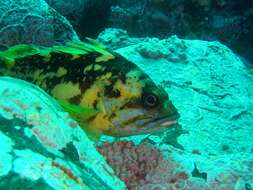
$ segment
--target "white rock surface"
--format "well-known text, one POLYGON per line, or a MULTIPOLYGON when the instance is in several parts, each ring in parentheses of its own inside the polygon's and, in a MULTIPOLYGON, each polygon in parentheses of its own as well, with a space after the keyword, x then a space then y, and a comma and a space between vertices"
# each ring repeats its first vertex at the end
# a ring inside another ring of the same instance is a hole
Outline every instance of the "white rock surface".
POLYGON ((115 176, 113 171, 106 163, 104 159, 96 150, 93 143, 88 138, 78 125, 62 110, 54 100, 43 91, 37 87, 24 81, 6 77, 0 77, 0 145, 1 149, 0 156, 0 189, 60 189, 58 190, 70 189, 74 190, 95 189, 99 188, 106 190, 120 190, 125 189, 125 185, 115 176))

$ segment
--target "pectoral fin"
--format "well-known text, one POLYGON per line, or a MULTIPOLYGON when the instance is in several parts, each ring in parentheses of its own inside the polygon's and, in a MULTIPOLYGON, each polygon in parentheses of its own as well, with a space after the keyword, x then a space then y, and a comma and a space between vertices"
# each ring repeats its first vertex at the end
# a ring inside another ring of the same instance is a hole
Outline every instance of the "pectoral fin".
POLYGON ((65 101, 58 100, 58 102, 66 112, 68 112, 72 117, 78 121, 86 121, 97 114, 100 111, 94 110, 96 109, 86 108, 82 107, 77 105, 71 104, 65 101))
POLYGON ((77 105, 74 105, 64 101, 58 100, 58 102, 66 112, 67 112, 78 122, 80 126, 86 133, 90 139, 96 142, 97 142, 102 134, 102 131, 96 128, 89 125, 87 121, 99 113, 99 111, 89 108, 84 108, 77 105))

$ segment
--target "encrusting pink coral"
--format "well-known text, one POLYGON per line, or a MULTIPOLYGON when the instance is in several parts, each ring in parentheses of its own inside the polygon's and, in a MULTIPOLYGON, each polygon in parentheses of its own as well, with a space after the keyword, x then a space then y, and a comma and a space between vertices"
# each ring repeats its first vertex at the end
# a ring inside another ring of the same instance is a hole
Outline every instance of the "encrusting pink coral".
POLYGON ((172 160, 165 158, 161 151, 154 146, 148 143, 143 143, 136 145, 130 141, 119 141, 111 143, 105 143, 97 147, 98 151, 106 158, 108 163, 114 170, 116 174, 121 180, 125 182, 129 190, 156 190, 171 189, 175 190, 174 186, 178 186, 178 182, 184 181, 188 179, 188 174, 183 171, 180 171, 181 166, 177 164, 172 160))

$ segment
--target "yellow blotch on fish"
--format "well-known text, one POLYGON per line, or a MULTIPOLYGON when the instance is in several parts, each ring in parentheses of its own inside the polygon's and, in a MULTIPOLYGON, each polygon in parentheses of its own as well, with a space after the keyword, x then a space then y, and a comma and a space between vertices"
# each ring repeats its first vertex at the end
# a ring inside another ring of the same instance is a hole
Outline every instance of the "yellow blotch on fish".
POLYGON ((83 71, 83 73, 86 73, 87 71, 91 71, 93 67, 93 65, 89 65, 85 67, 83 71))
POLYGON ((114 90, 118 90, 120 93, 120 97, 118 98, 125 99, 129 99, 133 98, 138 97, 141 95, 142 91, 142 85, 134 81, 132 81, 128 79, 127 80, 126 84, 125 84, 120 80, 118 80, 114 86, 114 90))
POLYGON ((96 117, 89 123, 90 127, 92 128, 96 127, 96 129, 98 132, 105 131, 109 130, 112 126, 113 127, 109 120, 108 119, 106 114, 104 113, 98 113, 96 117))
POLYGON ((97 64, 94 66, 94 71, 97 71, 102 70, 102 66, 97 64))
POLYGON ((112 73, 110 72, 109 72, 105 74, 98 77, 96 77, 100 80, 103 80, 104 81, 111 78, 112 77, 112 73))
POLYGON ((67 69, 66 69, 63 67, 59 67, 56 74, 57 77, 61 77, 67 74, 67 69))
POLYGON ((140 71, 133 70, 133 71, 128 72, 126 75, 126 81, 124 84, 121 80, 117 80, 116 84, 114 86, 114 90, 118 90, 120 93, 120 98, 123 99, 129 99, 141 96, 143 87, 144 87, 143 81, 140 81, 139 78, 141 74, 140 71))
POLYGON ((90 87, 90 88, 86 90, 86 92, 82 95, 81 100, 79 105, 83 107, 93 108, 94 103, 96 100, 97 102, 99 98, 98 96, 100 92, 104 90, 104 89, 103 85, 101 85, 97 83, 96 83, 94 84, 90 87))
POLYGON ((78 83, 75 84, 71 82, 64 82, 66 83, 61 83, 56 85, 51 91, 51 94, 57 99, 61 100, 65 100, 67 101, 69 99, 81 94, 80 87, 78 83))

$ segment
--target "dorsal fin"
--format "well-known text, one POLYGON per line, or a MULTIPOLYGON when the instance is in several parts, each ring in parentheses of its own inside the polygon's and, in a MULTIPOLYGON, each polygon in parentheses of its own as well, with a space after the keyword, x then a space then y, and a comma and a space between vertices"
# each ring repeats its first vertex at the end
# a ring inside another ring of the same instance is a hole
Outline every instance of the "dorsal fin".
POLYGON ((106 49, 106 47, 101 43, 94 39, 88 37, 84 38, 90 43, 97 47, 101 49, 106 49))
POLYGON ((100 55, 96 58, 96 62, 107 61, 111 59, 114 59, 114 57, 111 53, 104 49, 100 47, 90 43, 87 43, 79 41, 71 41, 73 42, 69 42, 64 45, 58 45, 50 47, 43 47, 30 44, 20 44, 13 46, 2 52, 0 52, 0 59, 2 59, 6 65, 11 66, 15 64, 15 59, 21 58, 23 57, 35 55, 37 54, 45 57, 51 55, 49 54, 53 52, 60 53, 58 52, 70 54, 74 57, 91 53, 92 52, 96 52, 100 55))
POLYGON ((104 61, 105 62, 111 59, 114 59, 114 55, 108 51, 103 47, 97 44, 93 43, 92 43, 88 40, 89 43, 78 41, 73 41, 66 44, 67 46, 68 47, 69 47, 81 50, 88 52, 96 52, 100 54, 101 55, 96 58, 96 62, 100 62, 104 61))
POLYGON ((0 52, 0 59, 1 59, 8 65, 13 65, 15 63, 15 59, 18 58, 26 57, 26 56, 38 54, 39 52, 39 51, 35 46, 28 44, 20 44, 9 48, 6 50, 2 52, 0 52))

